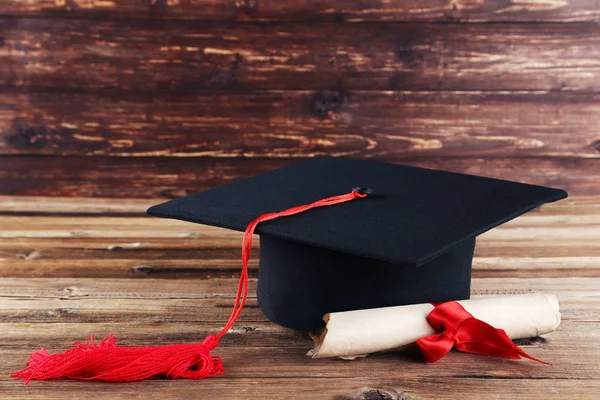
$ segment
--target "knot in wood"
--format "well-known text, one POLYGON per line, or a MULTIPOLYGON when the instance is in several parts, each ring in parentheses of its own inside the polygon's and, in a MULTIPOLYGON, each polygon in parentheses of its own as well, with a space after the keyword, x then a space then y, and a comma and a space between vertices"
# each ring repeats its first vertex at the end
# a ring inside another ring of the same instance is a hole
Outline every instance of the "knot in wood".
POLYGON ((340 109, 344 102, 344 94, 340 91, 320 91, 315 94, 311 104, 311 108, 314 114, 322 118, 326 117, 329 113, 340 109))
POLYGON ((153 268, 151 266, 143 265, 138 265, 140 266, 135 266, 131 269, 134 273, 145 274, 149 274, 153 272, 153 268))
POLYGON ((88 295, 83 291, 80 289, 76 287, 66 287, 61 289, 60 290, 59 288, 58 293, 62 299, 84 297, 88 295))
POLYGON ((257 0, 245 0, 244 3, 244 8, 246 13, 251 14, 256 14, 258 11, 259 5, 259 1, 257 0))
POLYGON ((398 397, 394 394, 384 391, 378 389, 370 388, 363 392, 358 396, 358 400, 396 400, 398 397))
POLYGON ((410 396, 407 392, 403 391, 399 392, 396 390, 389 388, 384 389, 380 388, 363 388, 349 394, 335 397, 335 400, 413 400, 412 396, 410 396))
POLYGON ((420 51, 416 50, 416 46, 417 44, 414 38, 400 38, 396 44, 396 49, 395 53, 399 60, 408 68, 413 69, 419 66, 423 62, 425 57, 420 51))
POLYGON ((157 9, 166 10, 168 5, 167 2, 167 0, 150 0, 149 3, 149 7, 153 9, 157 9))
POLYGON ((76 0, 66 0, 65 5, 65 9, 70 12, 71 12, 75 11, 79 9, 79 5, 74 1, 76 0))
POLYGON ((38 149, 43 147, 45 143, 45 132, 40 132, 27 124, 20 121, 13 121, 12 131, 9 131, 5 140, 8 146, 19 150, 38 149))

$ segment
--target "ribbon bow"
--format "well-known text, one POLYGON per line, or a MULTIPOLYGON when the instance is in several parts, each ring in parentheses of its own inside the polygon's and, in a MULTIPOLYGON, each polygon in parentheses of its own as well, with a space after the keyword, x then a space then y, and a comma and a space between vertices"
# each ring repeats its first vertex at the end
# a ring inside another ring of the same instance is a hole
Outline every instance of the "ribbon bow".
POLYGON ((504 330, 495 328, 485 322, 475 318, 456 301, 451 301, 438 304, 434 304, 434 308, 427 317, 428 324, 439 333, 418 339, 417 344, 422 351, 427 362, 432 363, 442 358, 454 347, 458 350, 463 352, 514 359, 524 357, 544 364, 551 365, 529 355, 513 343, 504 330))

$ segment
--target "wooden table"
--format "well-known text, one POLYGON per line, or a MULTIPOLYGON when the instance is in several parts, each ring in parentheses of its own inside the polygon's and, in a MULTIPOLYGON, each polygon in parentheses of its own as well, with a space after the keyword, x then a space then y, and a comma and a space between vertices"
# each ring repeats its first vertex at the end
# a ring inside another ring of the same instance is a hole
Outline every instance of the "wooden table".
MULTIPOLYGON (((0 197, 0 255, 0 398, 5 399, 156 399, 179 398, 202 399, 264 399, 287 398, 312 399, 411 399, 426 398, 471 399, 490 398, 559 399, 600 398, 600 197, 578 197, 547 206, 481 236, 474 261, 472 292, 474 296, 547 291, 560 295, 564 323, 547 337, 520 342, 529 354, 554 363, 551 367, 528 361, 514 361, 453 352, 436 364, 426 365, 415 351, 377 355, 351 362, 338 360, 312 360, 304 355, 312 344, 305 334, 284 329, 266 320, 253 297, 233 330, 224 339, 218 353, 225 360, 226 376, 200 381, 153 380, 126 384, 90 383, 70 381, 34 382, 27 387, 7 375, 23 366, 31 350, 44 345, 52 352, 65 350, 73 340, 85 340, 92 333, 101 336, 114 332, 122 345, 140 345, 195 341, 219 329, 229 315, 240 266, 240 233, 144 216, 144 209, 155 200, 124 200, 0 197)), ((255 291, 257 263, 253 258, 250 290, 255 291)))

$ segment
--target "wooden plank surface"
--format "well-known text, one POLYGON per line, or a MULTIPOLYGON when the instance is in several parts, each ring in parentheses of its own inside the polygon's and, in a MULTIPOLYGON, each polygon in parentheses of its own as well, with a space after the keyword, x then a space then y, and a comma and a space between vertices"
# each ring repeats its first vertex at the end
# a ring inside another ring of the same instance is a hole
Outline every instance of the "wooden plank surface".
MULTIPOLYGON (((320 400, 324 399, 349 400, 374 398, 410 400, 433 399, 452 399, 457 398, 479 400, 483 398, 502 399, 509 392, 512 399, 535 399, 535 394, 544 394, 536 398, 554 400, 563 400, 566 392, 577 399, 595 399, 594 394, 600 390, 600 386, 596 381, 569 379, 553 379, 518 377, 512 379, 500 378, 479 373, 471 375, 457 373, 456 377, 451 379, 433 377, 419 378, 408 376, 403 379, 391 377, 400 368, 405 368, 400 364, 396 364, 383 373, 373 376, 368 375, 336 378, 314 376, 309 378, 218 378, 209 384, 199 381, 182 384, 178 382, 152 381, 138 384, 125 385, 117 391, 121 399, 139 399, 142 392, 144 399, 161 400, 167 398, 196 398, 200 393, 210 399, 289 399, 320 400), (559 387, 555 390, 549 390, 549 387, 559 387), (418 397, 411 395, 417 393, 418 397), (351 390, 345 388, 356 388, 351 390)), ((115 385, 101 383, 89 385, 83 382, 59 382, 54 384, 51 390, 40 390, 37 386, 20 387, 12 382, 0 382, 0 390, 8 399, 31 400, 62 400, 74 395, 93 400, 114 400, 115 385)), ((475 364, 479 361, 469 360, 475 364)))
MULTIPOLYGON (((301 160, 289 158, 248 158, 166 157, 69 157, 3 156, 0 160, 0 195, 32 195, 133 198, 173 198, 207 189, 222 184, 268 171, 301 160)), ((598 173, 600 166, 598 158, 536 158, 489 158, 467 157, 463 158, 402 158, 390 161, 402 164, 451 171, 558 187, 567 190, 572 195, 591 195, 600 194, 600 186, 598 182, 598 173)))
POLYGON ((257 265, 254 257, 251 268, 252 299, 232 333, 226 335, 217 353, 225 360, 226 376, 200 382, 155 380, 123 385, 58 381, 47 383, 35 382, 27 387, 7 377, 7 372, 21 368, 31 350, 45 344, 51 352, 66 349, 72 340, 83 340, 93 332, 101 336, 114 332, 123 345, 142 345, 194 341, 219 329, 229 314, 237 279, 241 233, 143 216, 146 207, 157 201, 145 199, 92 199, 17 197, 0 197, 0 370, 0 389, 3 399, 128 398, 241 398, 364 399, 377 394, 384 399, 456 399, 504 398, 527 399, 595 399, 600 388, 600 335, 600 197, 575 197, 548 205, 482 235, 478 240, 471 294, 477 296, 549 291, 559 294, 563 321, 558 330, 542 338, 518 342, 532 355, 554 363, 550 366, 453 352, 436 364, 425 365, 415 348, 397 353, 375 355, 351 362, 335 360, 312 360, 304 355, 311 343, 305 334, 288 330, 269 322, 258 308, 254 295, 257 265))
POLYGON ((535 156, 600 158, 600 95, 545 92, 442 92, 338 91, 295 91, 231 92, 160 96, 150 99, 145 95, 112 94, 0 93, 0 154, 25 155, 227 157, 307 157, 325 153, 340 156, 369 157, 396 159, 407 157, 528 157, 535 156))
POLYGON ((529 0, 516 3, 485 0, 475 2, 466 0, 449 1, 445 0, 421 0, 415 1, 391 0, 387 1, 329 0, 316 1, 306 0, 284 1, 242 0, 109 0, 4 0, 0 6, 0 13, 16 15, 39 15, 61 17, 105 17, 148 18, 170 18, 230 20, 252 20, 311 19, 353 22, 358 21, 447 21, 455 22, 510 21, 597 21, 600 17, 597 3, 593 0, 542 1, 529 0))
POLYGON ((600 25, 587 23, 483 24, 430 24, 375 23, 343 24, 310 22, 304 23, 238 23, 159 20, 105 20, 34 18, 0 18, 0 30, 3 38, 0 52, 4 61, 0 66, 0 86, 27 89, 54 89, 84 91, 108 88, 137 91, 161 91, 155 96, 165 96, 164 91, 193 91, 209 89, 287 89, 444 90, 521 90, 598 91, 600 87, 600 25))
POLYGON ((598 109, 600 98, 597 94, 534 92, 491 93, 487 92, 288 91, 250 92, 233 91, 216 94, 177 95, 149 100, 146 95, 15 93, 0 94, 0 156, 21 156, 4 158, 0 170, 0 194, 142 197, 170 197, 201 190, 288 164, 297 159, 326 154, 367 158, 563 187, 573 194, 600 194, 600 186, 597 181, 600 153, 598 109))
MULTIPOLYGON (((139 199, 89 198, 50 197, 20 196, 0 196, 0 215, 29 215, 34 214, 50 216, 61 215, 67 216, 72 215, 92 215, 101 214, 105 216, 125 215, 138 217, 144 215, 147 208, 158 203, 155 199, 139 199)), ((574 198, 566 198, 557 203, 548 204, 543 206, 543 210, 550 217, 563 217, 579 215, 595 215, 600 213, 600 206, 596 196, 578 196, 574 198)), ((531 211, 537 214, 542 208, 531 211)), ((177 223, 175 220, 168 223, 177 223)), ((210 230, 211 227, 204 227, 210 230)), ((215 235, 216 231, 210 234, 215 235)))
MULTIPOLYGON (((528 22, 492 24, 383 23, 379 21, 354 23, 319 22, 307 17, 294 22, 260 21, 186 21, 149 15, 164 8, 157 2, 148 16, 119 18, 140 11, 142 4, 133 0, 122 2, 48 2, 6 3, 6 15, 31 13, 29 17, 0 16, 0 85, 6 89, 0 96, 0 194, 123 197, 175 197, 261 172, 304 158, 322 154, 356 156, 562 187, 577 195, 600 195, 597 176, 600 147, 598 105, 599 25, 579 22, 557 23, 528 22), (54 13, 59 7, 74 9, 71 14, 54 13)), ((589 14, 590 4, 568 2, 535 9, 553 21, 552 13, 574 12, 560 21, 572 21, 589 14)), ((169 12, 187 7, 192 19, 200 6, 210 9, 247 7, 218 2, 173 2, 165 3, 169 12)), ((512 5, 484 4, 485 12, 501 15, 512 5)), ((379 15, 378 7, 390 15, 393 4, 380 4, 365 14, 379 15)), ((336 2, 308 10, 312 16, 322 7, 336 11, 336 2)), ((279 20, 290 10, 283 2, 279 20)), ((467 3, 462 9, 474 10, 480 6, 467 3)), ((522 11, 535 6, 520 3, 522 11)), ((439 7, 425 2, 422 9, 439 7)), ((258 8, 267 15, 270 5, 258 8)))

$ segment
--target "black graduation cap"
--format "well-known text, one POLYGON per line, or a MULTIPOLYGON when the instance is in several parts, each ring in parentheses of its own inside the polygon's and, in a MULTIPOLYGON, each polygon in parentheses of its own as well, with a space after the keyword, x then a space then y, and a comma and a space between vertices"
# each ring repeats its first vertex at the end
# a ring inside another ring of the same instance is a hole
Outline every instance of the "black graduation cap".
POLYGON ((262 214, 280 211, 351 191, 355 187, 369 188, 372 192, 366 199, 310 210, 293 216, 260 223, 256 230, 260 237, 258 299, 261 309, 270 320, 286 327, 307 331, 322 327, 322 315, 331 312, 410 304, 465 299, 469 298, 472 261, 476 236, 543 204, 565 198, 568 193, 557 189, 462 174, 348 158, 319 157, 151 207, 147 212, 151 215, 244 231, 249 223, 262 214))

